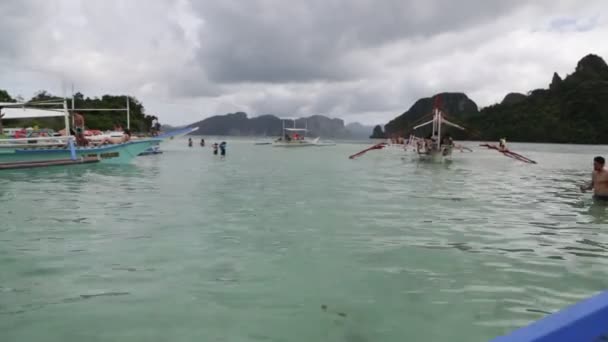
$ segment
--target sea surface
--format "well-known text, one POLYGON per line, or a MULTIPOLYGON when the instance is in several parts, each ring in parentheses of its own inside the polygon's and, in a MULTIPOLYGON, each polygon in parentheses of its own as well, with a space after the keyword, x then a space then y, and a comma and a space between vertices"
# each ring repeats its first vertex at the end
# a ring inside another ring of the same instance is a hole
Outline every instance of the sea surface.
POLYGON ((538 161, 537 165, 526 164, 470 143, 474 153, 455 153, 452 164, 419 163, 398 149, 377 150, 351 161, 348 156, 370 145, 346 143, 320 148, 285 149, 254 145, 252 139, 221 138, 229 143, 226 159, 212 155, 210 144, 221 139, 206 137, 207 147, 189 147, 183 138, 161 144, 165 154, 138 158, 129 166, 86 165, 0 173, 0 342, 137 341, 295 341, 379 342, 384 341, 487 341, 608 288, 608 208, 579 191, 578 186, 589 179, 594 155, 608 155, 607 146, 510 144, 511 149, 538 161))

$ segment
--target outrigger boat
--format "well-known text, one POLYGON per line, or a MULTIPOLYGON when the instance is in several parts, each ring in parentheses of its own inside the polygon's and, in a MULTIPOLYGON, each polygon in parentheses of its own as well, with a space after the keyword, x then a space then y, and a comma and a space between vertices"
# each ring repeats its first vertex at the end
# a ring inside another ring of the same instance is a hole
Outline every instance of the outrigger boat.
POLYGON ((272 144, 273 147, 301 147, 318 146, 319 139, 318 137, 313 140, 309 140, 306 138, 307 128, 296 128, 296 121, 297 120, 293 119, 293 128, 289 128, 285 127, 285 120, 282 121, 282 136, 275 140, 272 144))
POLYGON ((452 153, 454 148, 471 151, 471 149, 461 146, 456 146, 450 137, 441 137, 442 129, 443 124, 462 130, 466 129, 445 119, 441 110, 436 105, 432 114, 432 119, 412 128, 415 130, 432 124, 432 130, 429 138, 425 139, 418 137, 414 135, 410 135, 409 139, 403 143, 381 142, 350 156, 349 159, 354 159, 364 154, 369 151, 383 149, 407 151, 408 147, 411 145, 419 160, 423 161, 440 162, 451 160, 452 153))
POLYGON ((416 146, 416 151, 420 160, 425 160, 436 162, 441 162, 445 160, 451 160, 451 157, 454 145, 451 139, 444 139, 441 135, 443 124, 462 130, 466 129, 445 119, 441 110, 437 106, 434 110, 432 120, 421 124, 412 128, 415 130, 424 127, 428 125, 432 125, 432 132, 429 139, 424 139, 413 136, 410 137, 410 143, 414 143, 416 146))
MULTIPOLYGON (((96 146, 77 146, 70 150, 69 141, 75 137, 69 135, 62 136, 9 139, 0 139, 0 164, 5 163, 52 161, 74 159, 86 159, 97 158, 104 163, 122 164, 128 163, 139 154, 150 147, 158 144, 161 139, 141 139, 112 144, 96 146)), ((16 103, 0 103, 5 115, 2 119, 17 119, 51 117, 64 117, 65 123, 65 132, 70 132, 70 117, 66 99, 40 102, 16 103), (53 108, 45 109, 35 108, 39 106, 47 106, 53 108)))

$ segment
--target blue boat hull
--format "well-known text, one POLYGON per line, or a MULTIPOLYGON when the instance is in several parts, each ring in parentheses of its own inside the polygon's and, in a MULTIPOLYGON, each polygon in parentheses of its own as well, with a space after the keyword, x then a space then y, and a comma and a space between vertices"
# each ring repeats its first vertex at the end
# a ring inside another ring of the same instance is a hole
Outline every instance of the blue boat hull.
POLYGON ((608 341, 608 291, 606 291, 542 319, 528 326, 515 331, 511 334, 494 339, 490 342, 595 342, 608 341))
MULTIPOLYGON (((99 147, 76 147, 76 157, 96 157, 100 158, 102 163, 111 164, 125 164, 130 162, 141 153, 150 147, 158 144, 158 139, 148 139, 144 140, 135 140, 120 144, 97 146, 99 147)), ((69 159, 71 157, 70 148, 28 148, 0 149, 0 163, 5 162, 30 161, 51 160, 69 159)))

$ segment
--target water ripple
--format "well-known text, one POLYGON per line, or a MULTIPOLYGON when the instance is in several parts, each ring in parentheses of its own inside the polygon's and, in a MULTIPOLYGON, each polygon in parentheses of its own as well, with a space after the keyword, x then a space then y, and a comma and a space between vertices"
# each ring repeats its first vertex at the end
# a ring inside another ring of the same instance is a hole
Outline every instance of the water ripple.
POLYGON ((291 151, 261 147, 245 142, 229 142, 229 156, 223 161, 213 156, 208 149, 189 149, 178 139, 165 145, 166 154, 152 158, 138 158, 135 164, 123 167, 110 166, 6 172, 0 180, 0 242, 0 329, 12 340, 66 341, 53 327, 76 323, 89 336, 107 340, 157 339, 161 340, 392 341, 440 340, 469 341, 486 340, 563 308, 608 286, 608 208, 593 202, 588 194, 581 194, 576 187, 589 176, 587 150, 537 145, 515 146, 539 161, 539 165, 524 165, 487 151, 458 155, 458 160, 446 165, 418 163, 393 151, 386 154, 379 152, 353 161, 345 158, 363 146, 345 144, 326 149, 291 151), (154 318, 159 313, 188 336, 181 339, 154 318))

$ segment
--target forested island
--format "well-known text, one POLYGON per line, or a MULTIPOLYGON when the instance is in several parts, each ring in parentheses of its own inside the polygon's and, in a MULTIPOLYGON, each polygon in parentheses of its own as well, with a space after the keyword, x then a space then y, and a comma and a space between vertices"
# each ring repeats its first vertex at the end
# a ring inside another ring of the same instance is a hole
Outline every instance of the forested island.
POLYGON ((608 78, 608 65, 600 56, 590 54, 579 61, 574 72, 562 78, 555 72, 546 89, 535 89, 526 94, 508 93, 501 102, 481 109, 464 93, 443 93, 416 101, 410 109, 386 124, 383 132, 380 126, 373 131, 373 137, 408 136, 419 121, 431 112, 438 96, 442 107, 451 120, 466 127, 465 133, 449 128, 449 132, 459 139, 482 140, 495 140, 504 137, 512 141, 565 143, 608 144, 608 78))

